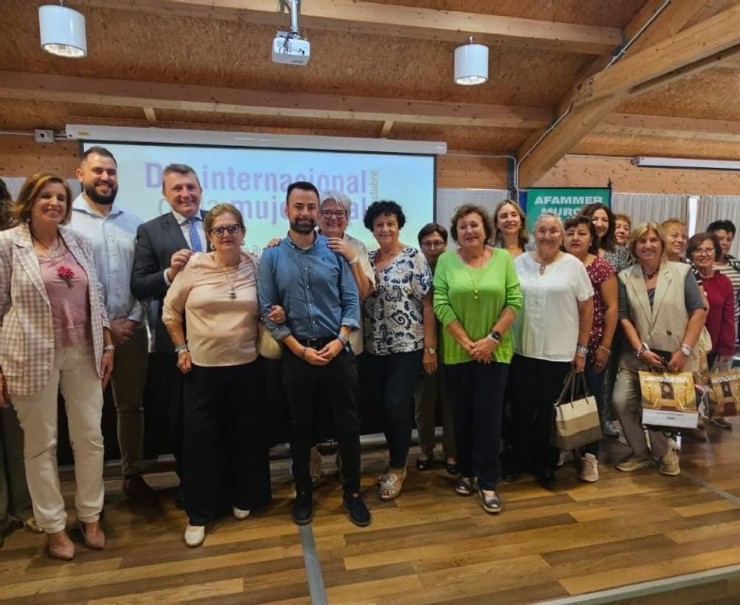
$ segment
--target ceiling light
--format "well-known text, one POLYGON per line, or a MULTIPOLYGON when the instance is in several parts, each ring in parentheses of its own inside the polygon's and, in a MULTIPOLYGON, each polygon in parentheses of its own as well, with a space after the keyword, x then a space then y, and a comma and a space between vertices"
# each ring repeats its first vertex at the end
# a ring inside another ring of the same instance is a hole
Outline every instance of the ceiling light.
POLYGON ((38 7, 39 17, 41 47, 46 51, 52 54, 69 58, 81 58, 87 55, 85 24, 85 16, 70 8, 63 6, 60 1, 60 6, 52 5, 45 5, 38 7))
POLYGON ((633 159, 633 164, 640 167, 673 168, 696 169, 733 170, 740 170, 740 161, 709 159, 656 157, 638 156, 633 159))
POLYGON ((476 85, 484 83, 488 80, 488 47, 481 44, 474 44, 472 36, 468 38, 468 43, 456 48, 454 55, 454 80, 456 84, 463 85, 476 85))

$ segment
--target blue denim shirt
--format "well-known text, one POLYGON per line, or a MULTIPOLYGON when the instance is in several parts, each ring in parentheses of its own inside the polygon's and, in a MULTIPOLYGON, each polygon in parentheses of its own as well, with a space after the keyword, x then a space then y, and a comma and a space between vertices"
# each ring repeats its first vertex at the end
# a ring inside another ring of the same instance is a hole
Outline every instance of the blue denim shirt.
POLYGON ((355 281, 347 261, 328 247, 326 237, 317 235, 313 245, 305 250, 295 245, 288 236, 277 245, 264 251, 259 265, 258 290, 260 309, 264 322, 276 340, 281 340, 290 334, 299 339, 323 338, 334 337, 339 333, 341 326, 347 326, 354 330, 359 327, 359 296, 355 281), (284 307, 287 319, 285 324, 276 324, 266 319, 273 304, 284 307))

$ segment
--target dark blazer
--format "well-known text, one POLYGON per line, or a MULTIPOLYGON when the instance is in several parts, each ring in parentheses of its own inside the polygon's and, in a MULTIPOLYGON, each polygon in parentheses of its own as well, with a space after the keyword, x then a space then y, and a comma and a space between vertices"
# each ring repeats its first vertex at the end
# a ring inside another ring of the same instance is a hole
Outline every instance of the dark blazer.
MULTIPOLYGON (((163 273, 169 268, 172 255, 177 251, 189 247, 180 227, 172 213, 169 212, 138 226, 131 279, 131 291, 135 298, 145 303, 153 336, 153 351, 161 353, 174 353, 174 348, 166 328, 162 322, 162 302, 168 290, 163 273)), ((201 217, 205 217, 206 212, 201 210, 201 217)), ((207 247, 209 242, 203 242, 207 247)))

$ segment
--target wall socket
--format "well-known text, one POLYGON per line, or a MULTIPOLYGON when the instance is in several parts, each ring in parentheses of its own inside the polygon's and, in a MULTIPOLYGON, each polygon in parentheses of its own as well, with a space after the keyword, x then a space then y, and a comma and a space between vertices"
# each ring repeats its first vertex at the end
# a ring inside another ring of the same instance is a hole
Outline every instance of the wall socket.
POLYGON ((53 143, 55 142, 53 130, 35 129, 34 134, 34 138, 37 143, 46 144, 53 143))

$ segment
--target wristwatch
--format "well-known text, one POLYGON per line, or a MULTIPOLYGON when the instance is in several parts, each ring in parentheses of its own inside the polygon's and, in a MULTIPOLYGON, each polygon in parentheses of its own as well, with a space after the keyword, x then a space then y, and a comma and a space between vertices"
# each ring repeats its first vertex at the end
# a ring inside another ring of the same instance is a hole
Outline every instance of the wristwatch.
POLYGON ((687 345, 682 343, 680 346, 680 350, 686 357, 690 357, 693 353, 693 349, 687 345))
POLYGON ((502 337, 501 333, 498 331, 494 330, 487 336, 490 338, 496 342, 498 342, 497 343, 501 341, 502 337))

